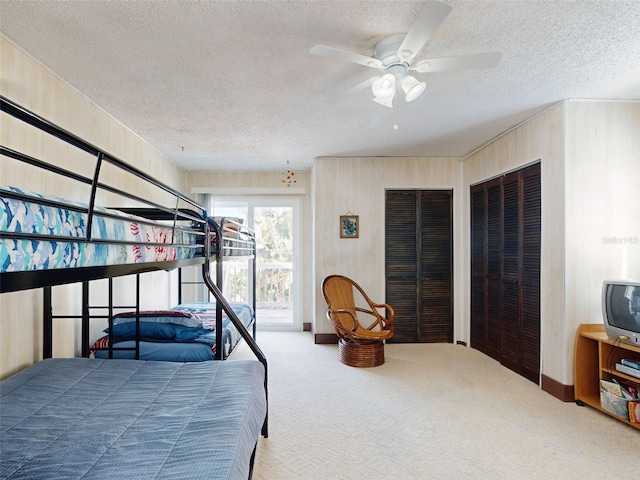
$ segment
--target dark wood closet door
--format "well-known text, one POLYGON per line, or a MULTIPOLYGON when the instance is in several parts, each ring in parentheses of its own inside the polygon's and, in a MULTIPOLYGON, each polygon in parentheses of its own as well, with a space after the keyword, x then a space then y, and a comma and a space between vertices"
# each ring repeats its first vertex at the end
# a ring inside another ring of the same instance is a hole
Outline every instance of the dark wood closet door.
POLYGON ((499 181, 492 181, 487 186, 487 212, 486 216, 487 228, 487 245, 486 296, 487 310, 484 352, 499 360, 501 345, 502 311, 502 299, 501 261, 502 243, 501 235, 502 213, 501 204, 502 186, 499 181))
POLYGON ((486 282, 487 234, 487 224, 485 217, 487 195, 484 188, 480 185, 471 187, 470 197, 471 201, 471 306, 471 346, 485 352, 487 326, 486 322, 487 314, 486 308, 487 304, 486 300, 487 290, 486 282))
POLYGON ((420 239, 421 243, 420 268, 420 274, 421 282, 419 286, 420 306, 420 333, 418 342, 426 342, 452 343, 453 339, 453 304, 452 281, 453 274, 452 217, 452 191, 421 191, 420 196, 420 239))
POLYGON ((520 190, 518 173, 514 173, 503 177, 503 221, 502 236, 503 240, 502 247, 502 276, 501 280, 502 288, 502 313, 500 362, 513 370, 517 370, 521 348, 521 317, 520 313, 521 303, 521 268, 522 244, 520 236, 521 221, 519 196, 520 190))
POLYGON ((386 211, 386 302, 393 306, 395 311, 395 333, 390 343, 453 342, 452 285, 452 191, 429 191, 401 190, 387 192, 386 211))
POLYGON ((540 256, 541 194, 540 165, 537 164, 471 188, 471 346, 491 356, 509 368, 537 383, 539 379, 540 343, 540 256))
POLYGON ((416 214, 418 206, 415 191, 386 191, 386 233, 385 237, 386 289, 386 302, 394 308, 395 314, 395 330, 394 337, 400 341, 412 341, 419 329, 418 324, 418 293, 417 289, 418 269, 417 255, 418 249, 418 227, 416 214))
POLYGON ((502 184, 499 178, 471 188, 471 334, 471 346, 496 359, 500 359, 502 320, 502 287, 501 270, 502 232, 501 228, 502 220, 502 184))
POLYGON ((522 265, 522 337, 520 366, 522 375, 537 383, 539 379, 540 367, 540 275, 541 253, 541 176, 540 165, 538 164, 524 171, 522 176, 523 190, 523 213, 522 242, 523 246, 522 265))

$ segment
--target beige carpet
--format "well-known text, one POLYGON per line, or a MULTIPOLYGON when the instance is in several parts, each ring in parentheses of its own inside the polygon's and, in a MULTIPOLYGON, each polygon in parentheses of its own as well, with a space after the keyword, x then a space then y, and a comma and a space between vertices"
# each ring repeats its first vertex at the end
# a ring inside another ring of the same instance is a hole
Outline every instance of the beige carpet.
MULTIPOLYGON (((337 345, 314 345, 311 333, 258 332, 258 341, 269 360, 270 437, 259 441, 254 474, 254 480, 425 479, 639 479, 640 463, 640 432, 593 409, 559 401, 488 357, 470 348, 448 344, 407 344, 386 346, 386 363, 380 367, 362 369, 345 366, 338 362, 337 345)), ((231 358, 250 358, 244 344, 231 358)))

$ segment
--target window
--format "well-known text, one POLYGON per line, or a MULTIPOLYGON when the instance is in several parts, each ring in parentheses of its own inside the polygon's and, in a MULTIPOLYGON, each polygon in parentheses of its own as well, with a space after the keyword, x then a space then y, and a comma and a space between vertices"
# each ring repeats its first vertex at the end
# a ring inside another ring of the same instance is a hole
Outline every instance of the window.
MULTIPOLYGON (((284 198, 275 197, 253 198, 210 197, 209 208, 211 216, 232 216, 244 219, 244 224, 256 232, 257 253, 256 264, 256 322, 258 329, 286 329, 301 330, 300 300, 301 294, 299 290, 300 282, 299 254, 300 250, 300 199, 288 197, 284 198)), ((249 301, 247 286, 251 284, 249 277, 250 273, 247 260, 235 260, 225 260, 224 267, 223 293, 229 301, 249 301)))

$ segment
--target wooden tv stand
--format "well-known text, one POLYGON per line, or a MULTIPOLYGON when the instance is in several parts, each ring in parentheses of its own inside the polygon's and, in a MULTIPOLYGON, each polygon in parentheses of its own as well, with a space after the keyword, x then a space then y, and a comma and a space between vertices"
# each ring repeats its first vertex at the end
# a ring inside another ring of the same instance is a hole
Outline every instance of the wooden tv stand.
POLYGON ((640 348, 635 346, 613 341, 607 337, 603 324, 581 324, 578 330, 575 347, 574 364, 574 395, 577 405, 585 404, 597 409, 639 430, 640 424, 632 423, 613 414, 601 407, 600 398, 600 379, 611 380, 615 378, 624 379, 640 383, 639 379, 615 370, 615 363, 619 362, 621 358, 640 358, 640 348))

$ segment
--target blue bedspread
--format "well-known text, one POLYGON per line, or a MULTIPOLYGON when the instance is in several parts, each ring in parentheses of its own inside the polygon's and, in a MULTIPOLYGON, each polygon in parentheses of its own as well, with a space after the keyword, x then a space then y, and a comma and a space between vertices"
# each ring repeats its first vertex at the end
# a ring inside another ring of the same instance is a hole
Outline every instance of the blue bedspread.
POLYGON ((249 472, 249 463, 266 414, 263 365, 255 360, 240 361, 185 363, 74 358, 44 360, 0 382, 0 436, 2 443, 0 458, 0 477, 10 479, 196 479, 247 479, 249 472))

